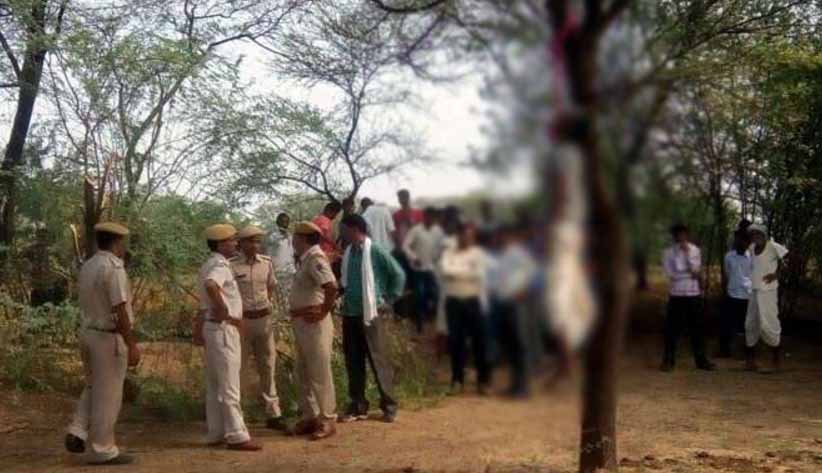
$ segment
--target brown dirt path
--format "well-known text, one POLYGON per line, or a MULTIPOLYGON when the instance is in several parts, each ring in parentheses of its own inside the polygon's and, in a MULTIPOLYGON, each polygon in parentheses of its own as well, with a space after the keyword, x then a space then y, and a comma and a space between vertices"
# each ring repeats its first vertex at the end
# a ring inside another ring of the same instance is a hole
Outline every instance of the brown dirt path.
MULTIPOLYGON (((121 423, 118 427, 119 442, 139 457, 139 464, 127 468, 86 467, 62 450, 62 433, 74 401, 63 396, 23 394, 0 390, 0 471, 27 473, 105 471, 192 473, 233 472, 488 472, 575 471, 578 409, 570 382, 555 392, 543 394, 525 404, 467 395, 446 400, 436 407, 413 411, 403 410, 396 424, 388 425, 375 420, 339 426, 339 436, 318 444, 254 428, 253 434, 266 445, 263 453, 236 453, 201 445, 202 424, 121 423)), ((822 471, 822 373, 815 352, 789 358, 786 372, 779 375, 753 375, 739 370, 740 361, 725 361, 715 373, 696 372, 682 355, 677 371, 669 375, 656 371, 656 344, 631 344, 632 352, 623 359, 619 421, 619 450, 624 472, 671 472, 814 473, 822 471)))

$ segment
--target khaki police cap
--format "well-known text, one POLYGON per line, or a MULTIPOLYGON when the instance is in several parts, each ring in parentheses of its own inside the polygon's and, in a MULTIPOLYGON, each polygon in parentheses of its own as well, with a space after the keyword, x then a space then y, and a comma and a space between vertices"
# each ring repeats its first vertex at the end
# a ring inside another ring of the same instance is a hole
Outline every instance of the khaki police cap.
POLYGON ((229 239, 233 237, 237 234, 235 227, 229 224, 215 224, 207 228, 205 232, 206 239, 212 241, 221 241, 229 239))
POLYGON ((257 236, 265 235, 265 231, 258 227, 251 225, 247 226, 238 232, 237 237, 238 239, 242 239, 251 238, 257 236))
POLYGON ((103 222, 95 225, 93 229, 97 232, 101 232, 108 233, 121 236, 126 236, 129 234, 129 230, 124 226, 114 222, 103 222))
POLYGON ((317 233, 322 233, 319 227, 313 223, 308 221, 304 221, 296 224, 294 231, 295 234, 305 235, 309 235, 317 233))

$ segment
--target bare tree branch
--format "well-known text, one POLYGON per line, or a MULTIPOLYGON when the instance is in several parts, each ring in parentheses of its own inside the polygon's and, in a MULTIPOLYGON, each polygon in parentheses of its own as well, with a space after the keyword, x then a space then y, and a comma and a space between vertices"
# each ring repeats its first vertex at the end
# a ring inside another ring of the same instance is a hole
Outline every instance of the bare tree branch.
POLYGON ((432 10, 444 4, 449 0, 434 0, 427 4, 417 6, 397 7, 392 6, 381 0, 368 0, 380 9, 388 13, 401 14, 408 14, 419 13, 432 10))
POLYGON ((15 76, 19 83, 21 75, 21 71, 19 63, 12 50, 6 38, 0 30, 0 44, 5 52, 10 63, 15 76))

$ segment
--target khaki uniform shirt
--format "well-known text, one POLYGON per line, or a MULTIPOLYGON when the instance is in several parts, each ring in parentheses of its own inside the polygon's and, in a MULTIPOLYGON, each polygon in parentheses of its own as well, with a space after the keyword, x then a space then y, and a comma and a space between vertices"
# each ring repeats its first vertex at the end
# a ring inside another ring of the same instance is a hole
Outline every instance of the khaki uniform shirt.
POLYGON ((328 283, 335 283, 336 280, 327 257, 317 244, 308 250, 300 259, 291 290, 289 301, 290 309, 293 310, 322 304, 324 300, 324 291, 322 286, 328 283))
POLYGON ((90 259, 83 264, 78 279, 79 304, 83 314, 83 327, 100 330, 114 330, 116 326, 116 315, 113 311, 113 308, 125 302, 130 321, 133 317, 131 290, 122 260, 110 252, 100 250, 90 259))
POLYGON ((228 260, 237 283, 242 299, 243 311, 255 311, 270 308, 269 292, 275 288, 276 280, 272 260, 269 256, 258 254, 253 261, 249 261, 245 255, 241 254, 228 260))
POLYGON ((207 311, 206 319, 213 319, 212 313, 213 305, 206 289, 206 283, 209 279, 213 281, 220 287, 222 297, 228 309, 229 317, 238 319, 242 318, 242 313, 243 309, 242 300, 239 290, 228 260, 222 255, 215 252, 211 256, 201 267, 198 280, 200 296, 200 308, 207 311))

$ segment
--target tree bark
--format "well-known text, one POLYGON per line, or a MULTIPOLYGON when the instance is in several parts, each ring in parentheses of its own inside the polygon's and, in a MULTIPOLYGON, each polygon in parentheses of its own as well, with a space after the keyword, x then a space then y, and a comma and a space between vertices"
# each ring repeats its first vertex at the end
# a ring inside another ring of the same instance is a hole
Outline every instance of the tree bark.
POLYGON ((96 242, 94 226, 99 222, 99 213, 95 196, 94 184, 87 178, 83 182, 84 198, 84 211, 83 215, 84 231, 84 247, 85 253, 83 259, 87 259, 96 252, 96 242))
POLYGON ((589 115, 590 120, 585 133, 578 139, 586 171, 586 183, 589 195, 589 249, 594 267, 592 277, 599 313, 584 360, 585 378, 582 395, 583 413, 579 472, 584 473, 593 473, 601 469, 617 471, 616 413, 617 409, 617 365, 626 323, 629 291, 627 285, 629 269, 625 239, 618 213, 606 191, 605 181, 601 167, 601 159, 594 117, 589 115))
POLYGON ((30 24, 28 28, 29 37, 24 61, 20 71, 18 99, 14 120, 2 164, 0 176, 0 248, 0 263, 4 264, 9 254, 9 248, 13 245, 16 231, 18 169, 24 165, 24 152, 36 100, 39 92, 43 66, 47 51, 47 47, 44 40, 47 0, 36 1, 32 6, 30 24))
MULTIPOLYGON (((584 170, 588 209, 588 250, 592 265, 591 280, 598 308, 598 316, 585 354, 584 365, 585 376, 582 395, 583 414, 581 432, 579 471, 583 473, 595 473, 601 470, 617 471, 616 415, 617 411, 617 365, 626 323, 629 292, 627 275, 629 271, 628 254, 623 230, 613 198, 608 194, 602 162, 598 125, 598 107, 595 83, 598 72, 598 49, 601 34, 625 4, 614 1, 606 16, 602 14, 600 2, 594 2, 588 8, 581 27, 565 37, 563 47, 567 70, 567 86, 573 107, 571 112, 560 118, 559 138, 576 146, 580 152, 584 170)), ((560 31, 568 28, 568 3, 561 0, 547 0, 546 4, 554 30, 560 31)))

